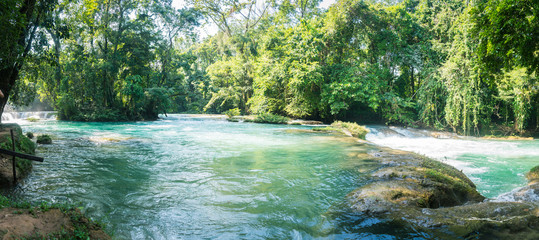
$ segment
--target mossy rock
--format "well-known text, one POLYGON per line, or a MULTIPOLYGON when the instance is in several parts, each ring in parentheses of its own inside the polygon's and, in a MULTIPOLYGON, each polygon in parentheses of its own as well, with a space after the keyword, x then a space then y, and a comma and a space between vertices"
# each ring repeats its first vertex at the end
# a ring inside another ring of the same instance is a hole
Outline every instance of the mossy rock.
POLYGON ((391 212, 407 208, 431 208, 450 207, 470 203, 482 202, 485 198, 479 194, 474 185, 464 174, 453 167, 443 163, 435 161, 420 155, 407 152, 397 151, 377 151, 371 153, 373 157, 381 162, 384 166, 371 174, 372 182, 360 188, 348 195, 347 199, 352 209, 357 212, 391 212))
MULTIPOLYGON (((477 192, 475 185, 460 171, 448 165, 417 154, 384 148, 369 153, 373 159, 379 161, 382 166, 370 174, 370 182, 347 195, 344 209, 330 212, 332 218, 346 217, 341 214, 351 214, 369 219, 373 217, 380 220, 380 224, 388 223, 395 224, 398 228, 411 229, 418 233, 424 233, 432 239, 539 239, 539 206, 536 201, 539 190, 539 183, 531 180, 537 178, 538 166, 531 170, 527 177, 533 182, 519 191, 511 192, 515 201, 505 202, 489 202, 477 192)), ((369 229, 377 227, 369 225, 369 229)))
MULTIPOLYGON (((33 155, 35 154, 35 143, 22 133, 22 130, 19 125, 15 124, 2 124, 0 129, 0 148, 11 150, 13 147, 10 130, 13 130, 14 134, 15 146, 15 151, 18 152, 33 155)), ((10 161, 11 163, 11 158, 0 158, 0 162, 1 160, 7 163, 1 165, 5 167, 0 169, 0 185, 9 185, 13 179, 12 171, 10 161)), ((16 158, 17 179, 23 178, 28 175, 32 168, 32 161, 26 159, 16 158)))
POLYGON ((34 138, 34 134, 31 132, 27 132, 26 135, 29 139, 33 139, 34 138))
POLYGON ((52 144, 52 138, 48 135, 45 134, 43 135, 38 136, 36 142, 39 144, 52 144))

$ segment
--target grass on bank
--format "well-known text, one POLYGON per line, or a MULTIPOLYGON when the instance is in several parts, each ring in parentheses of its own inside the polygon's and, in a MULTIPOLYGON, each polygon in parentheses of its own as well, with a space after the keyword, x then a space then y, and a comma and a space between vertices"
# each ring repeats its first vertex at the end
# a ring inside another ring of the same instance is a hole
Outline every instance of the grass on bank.
POLYGON ((70 221, 73 225, 73 229, 62 229, 61 231, 50 233, 45 237, 39 235, 33 236, 13 236, 19 239, 79 239, 84 240, 91 239, 90 234, 91 230, 101 229, 101 230, 105 229, 105 224, 86 217, 81 212, 82 207, 76 207, 69 204, 63 204, 42 202, 38 204, 32 204, 28 202, 15 202, 4 196, 0 195, 0 209, 9 208, 15 209, 12 214, 29 214, 36 217, 39 212, 46 212, 55 209, 60 210, 65 216, 69 217, 70 221))

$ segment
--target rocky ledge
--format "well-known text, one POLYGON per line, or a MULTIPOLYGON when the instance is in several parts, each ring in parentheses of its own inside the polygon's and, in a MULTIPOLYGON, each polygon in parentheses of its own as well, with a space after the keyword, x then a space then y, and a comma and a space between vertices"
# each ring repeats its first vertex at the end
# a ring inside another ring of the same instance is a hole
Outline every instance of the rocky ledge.
POLYGON ((424 233, 428 238, 441 239, 539 239, 539 167, 535 167, 527 176, 531 184, 507 194, 511 201, 497 202, 493 200, 487 200, 477 192, 475 185, 461 172, 449 165, 412 153, 383 148, 379 150, 371 152, 372 158, 380 162, 382 167, 371 173, 371 182, 355 190, 347 196, 345 207, 347 212, 375 218, 424 233))

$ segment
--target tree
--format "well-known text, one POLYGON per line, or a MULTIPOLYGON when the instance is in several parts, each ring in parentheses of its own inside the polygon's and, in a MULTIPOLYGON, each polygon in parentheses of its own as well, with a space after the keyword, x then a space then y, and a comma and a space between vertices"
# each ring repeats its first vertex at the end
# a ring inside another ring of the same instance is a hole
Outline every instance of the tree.
POLYGON ((531 72, 539 71, 539 6, 539 2, 535 0, 506 0, 490 1, 483 0, 477 1, 471 12, 471 21, 474 25, 472 31, 477 35, 480 40, 477 53, 490 72, 499 73, 502 67, 509 71, 513 66, 519 66, 526 67, 531 72))
POLYGON ((25 59, 28 55, 32 48, 32 44, 35 39, 37 30, 39 25, 54 6, 56 2, 53 0, 7 0, 0 3, 0 31, 2 31, 2 38, 0 38, 0 89, 4 94, 4 98, 0 99, 0 114, 2 113, 16 82, 19 77, 19 73, 24 64, 25 59))

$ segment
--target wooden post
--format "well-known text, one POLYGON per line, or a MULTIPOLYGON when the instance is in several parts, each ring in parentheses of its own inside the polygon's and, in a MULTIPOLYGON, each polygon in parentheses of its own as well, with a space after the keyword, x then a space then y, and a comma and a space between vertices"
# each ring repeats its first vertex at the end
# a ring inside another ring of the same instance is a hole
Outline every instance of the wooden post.
MULTIPOLYGON (((13 185, 15 185, 17 180, 16 175, 16 158, 14 154, 12 159, 13 171, 13 185)), ((13 129, 10 129, 11 138, 12 142, 12 151, 16 152, 15 151, 15 142, 13 129)))

